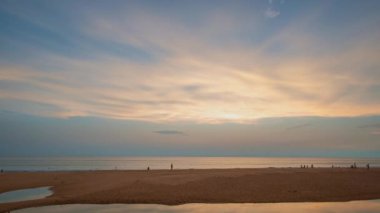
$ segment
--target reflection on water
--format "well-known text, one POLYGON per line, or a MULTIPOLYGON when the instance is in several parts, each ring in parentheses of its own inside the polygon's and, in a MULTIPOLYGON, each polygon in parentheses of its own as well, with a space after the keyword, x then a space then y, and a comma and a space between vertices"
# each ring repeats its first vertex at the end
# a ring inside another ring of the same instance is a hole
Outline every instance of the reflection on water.
POLYGON ((19 201, 29 200, 40 199, 51 195, 52 191, 49 188, 51 187, 40 187, 38 188, 34 188, 18 190, 11 191, 3 193, 0 194, 0 203, 14 202, 19 201))
POLYGON ((351 213, 376 213, 380 212, 380 200, 372 200, 368 201, 336 202, 306 203, 276 203, 254 204, 187 204, 175 206, 171 206, 147 204, 109 204, 105 205, 83 204, 62 205, 39 207, 26 209, 15 211, 19 213, 56 212, 60 213, 67 212, 110 212, 114 213, 131 212, 202 212, 206 213, 213 212, 249 212, 272 213, 282 212, 289 213, 299 212, 316 213, 336 213, 340 212, 351 213))

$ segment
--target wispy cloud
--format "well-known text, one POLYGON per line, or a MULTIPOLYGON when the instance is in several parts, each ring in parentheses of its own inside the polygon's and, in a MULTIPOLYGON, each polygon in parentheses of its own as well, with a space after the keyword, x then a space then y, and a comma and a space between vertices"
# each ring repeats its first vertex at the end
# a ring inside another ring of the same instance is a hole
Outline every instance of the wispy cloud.
POLYGON ((358 128, 379 128, 380 130, 380 123, 375 123, 373 124, 367 124, 358 126, 358 128))
POLYGON ((269 7, 265 12, 265 16, 268 18, 275 18, 280 15, 280 12, 279 11, 274 9, 274 8, 269 7))
MULTIPOLYGON (((264 14, 266 16, 264 17, 271 18, 275 18, 280 15, 280 11, 276 9, 275 8, 276 5, 274 1, 272 0, 268 0, 268 3, 269 5, 267 9, 264 14)), ((282 0, 281 3, 282 4, 283 4, 282 0)))
POLYGON ((369 129, 368 132, 369 130, 369 134, 376 135, 380 135, 380 123, 370 123, 372 124, 367 124, 358 126, 358 128, 365 129, 369 129))
POLYGON ((292 126, 291 126, 285 129, 286 131, 291 130, 293 130, 303 128, 309 127, 312 125, 309 123, 305 123, 303 124, 292 126))
POLYGON ((181 131, 173 130, 160 130, 158 131, 154 131, 154 133, 156 133, 164 135, 185 135, 185 133, 181 131))

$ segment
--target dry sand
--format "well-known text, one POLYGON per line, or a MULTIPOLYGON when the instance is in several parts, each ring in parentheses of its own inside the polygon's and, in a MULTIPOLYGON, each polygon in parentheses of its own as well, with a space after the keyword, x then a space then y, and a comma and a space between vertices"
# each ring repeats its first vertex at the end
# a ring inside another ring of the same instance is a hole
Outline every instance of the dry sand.
POLYGON ((0 192, 33 187, 52 186, 53 195, 43 199, 0 204, 0 212, 29 207, 46 205, 69 204, 94 204, 127 203, 166 204, 171 205, 189 203, 230 203, 283 202, 330 201, 342 201, 376 199, 380 199, 380 169, 365 169, 321 168, 315 169, 277 168, 269 168, 267 169, 216 169, 194 170, 176 170, 172 171, 164 170, 138 171, 91 171, 69 172, 6 172, 0 174, 0 192))

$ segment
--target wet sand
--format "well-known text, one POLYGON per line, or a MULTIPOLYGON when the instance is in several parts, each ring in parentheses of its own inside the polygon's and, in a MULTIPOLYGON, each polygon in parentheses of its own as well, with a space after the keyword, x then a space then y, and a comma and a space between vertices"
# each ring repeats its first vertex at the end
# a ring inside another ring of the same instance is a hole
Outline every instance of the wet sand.
POLYGON ((376 199, 380 199, 380 169, 373 169, 319 168, 309 169, 287 168, 269 168, 265 169, 220 169, 186 170, 117 171, 91 171, 69 172, 10 172, 0 173, 0 192, 33 187, 52 186, 53 195, 43 199, 0 204, 0 212, 17 209, 36 206, 66 204, 105 204, 116 203, 163 204, 172 205, 188 203, 252 203, 275 202, 305 202, 342 201, 376 199))

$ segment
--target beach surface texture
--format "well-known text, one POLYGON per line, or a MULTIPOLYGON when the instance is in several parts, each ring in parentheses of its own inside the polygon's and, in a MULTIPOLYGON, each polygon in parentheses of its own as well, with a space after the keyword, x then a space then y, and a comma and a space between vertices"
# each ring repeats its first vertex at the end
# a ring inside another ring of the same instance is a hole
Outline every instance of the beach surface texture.
POLYGON ((34 172, 8 172, 0 173, 0 193, 13 190, 46 186, 50 186, 54 194, 42 199, 0 204, 0 212, 36 206, 67 204, 105 204, 118 203, 141 204, 160 204, 173 205, 189 203, 252 203, 275 202, 309 202, 342 201, 380 199, 380 169, 372 168, 368 170, 363 168, 352 169, 346 168, 315 168, 311 169, 291 168, 267 168, 265 169, 206 169, 172 170, 128 171, 115 170, 111 171, 34 172))

